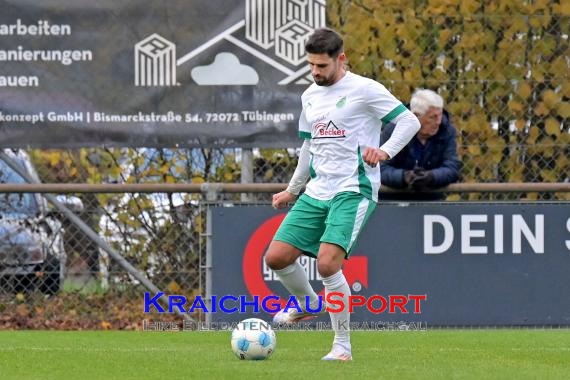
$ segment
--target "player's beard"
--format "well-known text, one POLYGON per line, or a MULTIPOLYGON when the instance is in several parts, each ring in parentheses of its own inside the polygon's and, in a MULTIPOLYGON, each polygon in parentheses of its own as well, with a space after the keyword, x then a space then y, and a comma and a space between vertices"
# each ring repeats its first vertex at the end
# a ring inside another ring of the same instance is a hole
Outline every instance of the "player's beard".
POLYGON ((330 86, 335 83, 335 78, 337 74, 338 68, 338 63, 335 63, 335 68, 329 76, 325 77, 317 77, 313 76, 314 82, 319 86, 330 86))
POLYGON ((315 83, 319 86, 329 86, 333 84, 335 82, 333 81, 334 75, 329 76, 331 77, 324 77, 314 78, 315 83))

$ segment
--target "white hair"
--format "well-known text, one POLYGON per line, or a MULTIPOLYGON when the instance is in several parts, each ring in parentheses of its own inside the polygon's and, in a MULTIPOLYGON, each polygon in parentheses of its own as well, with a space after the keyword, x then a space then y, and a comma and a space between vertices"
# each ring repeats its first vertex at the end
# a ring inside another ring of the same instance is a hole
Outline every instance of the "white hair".
POLYGON ((410 103, 410 107, 412 112, 420 116, 425 114, 429 109, 430 107, 443 108, 444 102, 443 98, 440 95, 433 91, 428 89, 417 89, 412 95, 410 103))

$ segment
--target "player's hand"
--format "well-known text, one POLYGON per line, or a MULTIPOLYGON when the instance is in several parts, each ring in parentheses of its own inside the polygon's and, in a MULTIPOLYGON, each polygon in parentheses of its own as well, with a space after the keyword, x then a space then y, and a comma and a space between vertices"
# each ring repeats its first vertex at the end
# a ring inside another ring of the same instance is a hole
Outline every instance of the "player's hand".
POLYGON ((374 167, 380 162, 388 160, 390 158, 388 154, 381 149, 377 148, 366 147, 363 152, 362 157, 365 163, 373 167, 374 167))
POLYGON ((283 191, 281 192, 273 195, 272 200, 272 205, 274 209, 281 209, 287 207, 287 204, 293 201, 297 198, 297 196, 287 191, 283 191))

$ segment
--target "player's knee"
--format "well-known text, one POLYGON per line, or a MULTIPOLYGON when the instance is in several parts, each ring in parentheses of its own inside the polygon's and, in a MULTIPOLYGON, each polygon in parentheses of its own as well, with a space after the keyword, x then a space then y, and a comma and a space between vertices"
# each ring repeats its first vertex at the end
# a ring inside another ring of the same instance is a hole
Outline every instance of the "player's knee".
POLYGON ((273 249, 275 248, 271 246, 265 256, 265 262, 268 267, 273 270, 279 270, 284 268, 291 264, 289 261, 288 256, 286 252, 282 252, 277 249, 273 249))
POLYGON ((264 259, 267 266, 273 270, 278 269, 279 269, 280 264, 280 260, 279 256, 275 254, 275 251, 269 250, 266 254, 264 259))
POLYGON ((317 261, 317 268, 319 273, 321 277, 326 278, 324 277, 329 277, 338 272, 341 268, 335 261, 327 257, 322 258, 320 256, 317 261))
POLYGON ((294 263, 301 254, 300 250, 287 243, 285 243, 278 241, 272 241, 269 247, 265 256, 265 262, 268 267, 273 270, 278 270, 283 269, 290 265, 294 263))

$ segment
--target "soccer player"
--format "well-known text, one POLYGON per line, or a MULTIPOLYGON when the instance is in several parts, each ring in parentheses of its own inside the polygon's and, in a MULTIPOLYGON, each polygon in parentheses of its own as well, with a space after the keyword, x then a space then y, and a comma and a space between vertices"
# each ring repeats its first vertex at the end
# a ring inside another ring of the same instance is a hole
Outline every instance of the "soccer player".
MULTIPOLYGON (((317 310, 320 302, 297 259, 302 253, 317 259, 317 268, 323 280, 326 294, 335 292, 343 294, 344 311, 330 314, 335 335, 332 350, 322 360, 352 360, 349 326, 348 297, 352 293, 341 269, 344 261, 348 259, 359 235, 376 206, 380 178, 379 163, 395 156, 419 130, 420 124, 416 117, 382 85, 375 81, 347 71, 342 38, 334 30, 323 28, 315 31, 308 39, 305 48, 314 83, 301 95, 302 111, 299 122, 299 134, 304 140, 296 169, 287 189, 273 196, 272 204, 275 209, 283 208, 296 199, 309 177, 304 194, 299 198, 282 223, 269 247, 265 260, 286 288, 304 305, 307 298, 311 310, 317 310), (381 126, 390 122, 397 124, 391 138, 379 148, 381 126)), ((295 308, 279 311, 274 321, 287 323, 325 312, 325 304, 319 313, 312 313, 305 308, 301 313, 295 308)))

